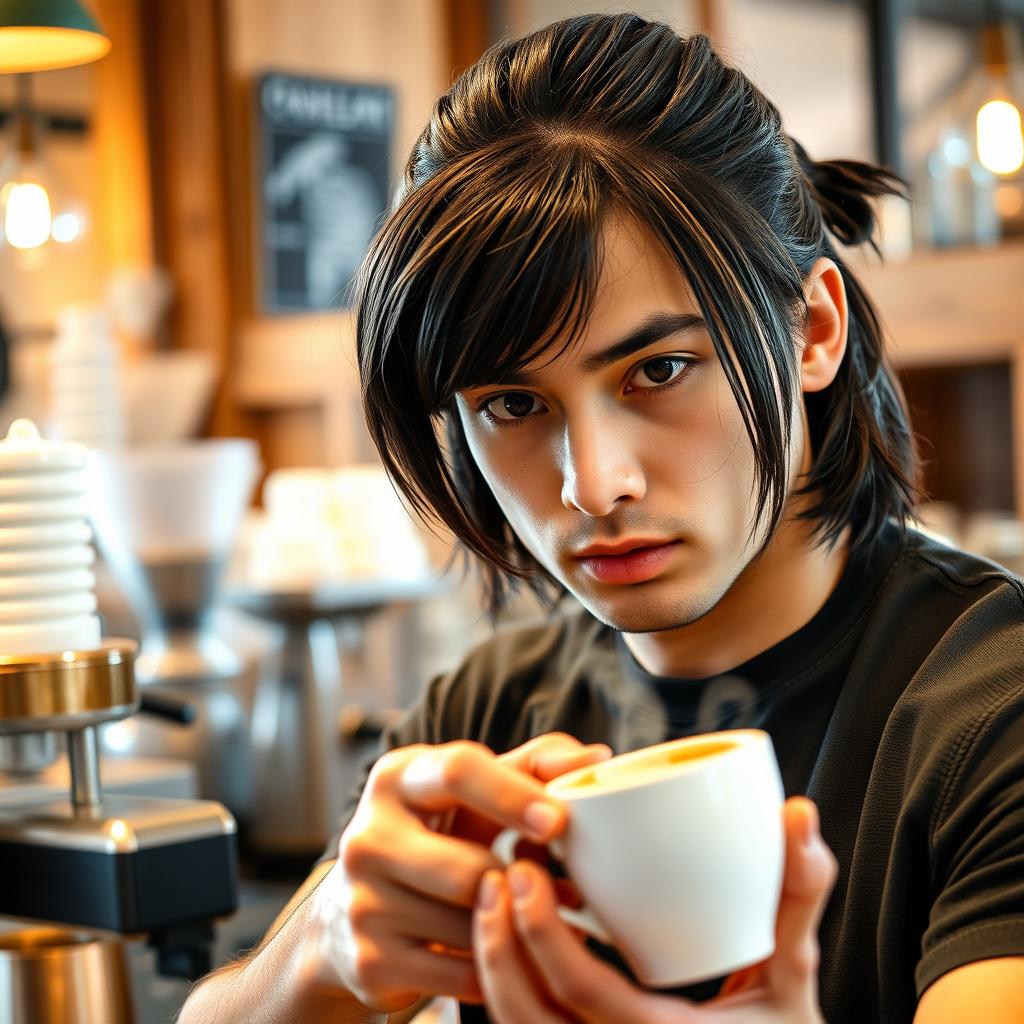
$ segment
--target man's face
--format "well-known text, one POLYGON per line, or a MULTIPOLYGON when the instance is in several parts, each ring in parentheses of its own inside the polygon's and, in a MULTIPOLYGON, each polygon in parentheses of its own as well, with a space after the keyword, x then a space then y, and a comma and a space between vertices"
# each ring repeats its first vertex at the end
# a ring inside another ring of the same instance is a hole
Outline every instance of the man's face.
MULTIPOLYGON (((685 280, 655 237, 628 219, 614 218, 604 232, 605 258, 593 312, 580 343, 552 360, 545 354, 528 366, 525 379, 465 390, 458 395, 458 410, 472 454, 509 523, 529 552, 597 618, 627 633, 669 629, 696 621, 716 606, 764 543, 763 526, 751 537, 756 504, 753 452, 735 399, 685 280), (657 328, 640 337, 641 327, 657 328)), ((794 417, 794 460, 799 467, 802 436, 800 418, 794 417)))

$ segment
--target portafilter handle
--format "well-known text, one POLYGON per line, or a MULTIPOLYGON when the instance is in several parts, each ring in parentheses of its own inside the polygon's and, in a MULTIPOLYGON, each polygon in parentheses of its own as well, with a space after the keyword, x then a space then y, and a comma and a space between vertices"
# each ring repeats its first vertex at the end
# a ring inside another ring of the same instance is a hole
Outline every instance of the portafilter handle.
MULTIPOLYGON (((71 799, 74 806, 81 809, 96 809, 102 804, 102 789, 100 779, 98 735, 95 725, 67 731, 68 758, 71 778, 71 799)), ((172 693, 140 693, 139 710, 182 725, 189 725, 196 717, 196 708, 192 703, 172 693)))
POLYGON ((157 691, 148 686, 140 690, 140 711, 165 720, 184 726, 191 724, 195 720, 197 713, 196 706, 185 697, 167 690, 157 691))

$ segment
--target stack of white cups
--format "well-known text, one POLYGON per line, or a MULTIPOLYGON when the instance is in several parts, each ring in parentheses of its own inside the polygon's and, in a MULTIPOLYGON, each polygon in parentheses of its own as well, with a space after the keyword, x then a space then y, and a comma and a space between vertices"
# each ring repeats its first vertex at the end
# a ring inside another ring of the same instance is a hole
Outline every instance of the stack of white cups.
POLYGON ((78 444, 43 441, 33 422, 17 419, 0 445, 0 655, 37 655, 99 648, 102 630, 96 613, 95 582, 84 469, 87 451, 78 444))
POLYGON ((51 431, 54 437, 101 449, 117 448, 122 443, 123 431, 119 383, 118 351, 107 316, 100 308, 68 307, 59 313, 57 337, 52 350, 51 383, 51 431))

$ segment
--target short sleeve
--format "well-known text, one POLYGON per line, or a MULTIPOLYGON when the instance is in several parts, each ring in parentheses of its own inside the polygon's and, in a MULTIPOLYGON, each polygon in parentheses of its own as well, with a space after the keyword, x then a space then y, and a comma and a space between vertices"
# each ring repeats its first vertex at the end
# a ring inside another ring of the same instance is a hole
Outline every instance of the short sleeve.
POLYGON ((1024 663, 1020 652, 1013 652, 1012 661, 1003 660, 998 669, 1017 677, 994 687, 948 759, 945 785, 935 813, 931 835, 933 903, 915 976, 918 997, 942 974, 971 962, 1008 955, 1024 955, 1024 663))

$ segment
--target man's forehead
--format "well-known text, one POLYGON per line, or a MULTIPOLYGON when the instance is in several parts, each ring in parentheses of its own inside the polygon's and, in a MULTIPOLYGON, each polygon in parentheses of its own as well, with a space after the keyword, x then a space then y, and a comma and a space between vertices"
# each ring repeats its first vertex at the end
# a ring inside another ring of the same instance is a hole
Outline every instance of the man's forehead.
MULTIPOLYGON (((629 324, 659 311, 699 314, 699 307, 686 276, 654 231, 636 216, 613 212, 606 218, 598 238, 599 270, 594 304, 581 340, 585 346, 600 329, 622 333, 631 329, 629 324)), ((602 344, 602 338, 596 338, 597 344, 602 344)))

